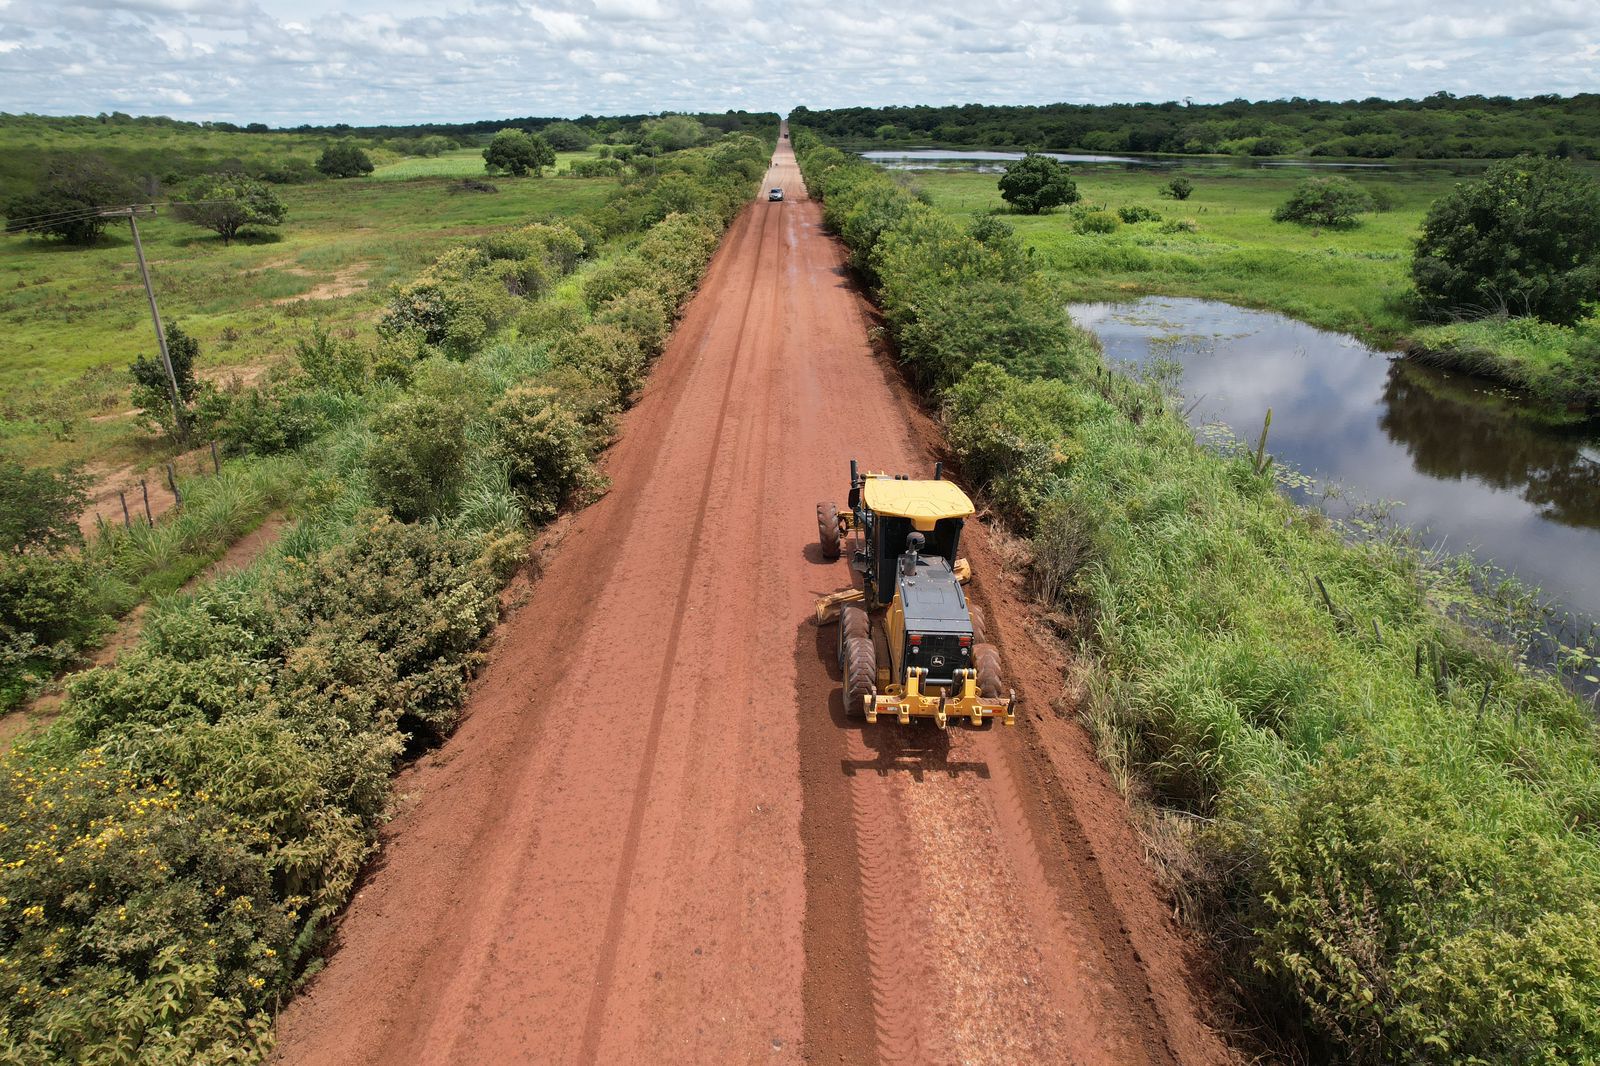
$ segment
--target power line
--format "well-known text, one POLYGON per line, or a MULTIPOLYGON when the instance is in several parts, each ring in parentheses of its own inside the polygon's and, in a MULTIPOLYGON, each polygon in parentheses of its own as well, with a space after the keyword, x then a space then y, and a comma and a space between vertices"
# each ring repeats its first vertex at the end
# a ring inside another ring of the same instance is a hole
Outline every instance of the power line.
POLYGON ((243 203, 239 198, 157 202, 115 208, 87 207, 82 209, 5 219, 7 228, 13 231, 36 229, 94 217, 103 217, 106 211, 153 210, 160 207, 205 206, 243 203))

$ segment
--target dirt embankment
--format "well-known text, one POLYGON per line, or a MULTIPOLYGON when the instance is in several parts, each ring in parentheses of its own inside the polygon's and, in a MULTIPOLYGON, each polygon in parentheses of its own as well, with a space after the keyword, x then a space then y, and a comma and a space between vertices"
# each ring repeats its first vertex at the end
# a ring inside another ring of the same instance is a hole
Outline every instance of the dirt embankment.
POLYGON ((1229 1054, 1201 1017, 1185 942, 1169 921, 1123 807, 1078 727, 1051 712, 1062 677, 976 523, 967 548, 979 575, 974 586, 1028 709, 1019 728, 981 733, 864 725, 843 716, 831 633, 809 623, 814 598, 849 583, 845 562, 822 564, 815 548, 815 501, 843 496, 851 456, 874 468, 927 472, 939 446, 934 427, 868 340, 868 311, 782 143, 764 187, 784 186, 786 202, 753 204, 735 222, 605 465, 614 487, 603 501, 568 520, 525 604, 504 624, 455 737, 400 777, 401 810, 385 832, 381 854, 343 920, 327 967, 281 1017, 279 1061, 296 1063, 627 1062, 1220 1063, 1229 1054))

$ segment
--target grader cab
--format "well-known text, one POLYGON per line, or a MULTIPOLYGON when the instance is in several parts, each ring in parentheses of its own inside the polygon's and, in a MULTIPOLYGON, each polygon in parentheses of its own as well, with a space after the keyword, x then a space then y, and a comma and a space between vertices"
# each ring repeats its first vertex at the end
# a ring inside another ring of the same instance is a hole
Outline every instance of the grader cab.
POLYGON ((837 559, 849 544, 853 571, 861 575, 861 585, 823 598, 816 607, 818 625, 837 621, 846 711, 874 723, 884 713, 907 725, 914 718, 932 718, 940 728, 955 720, 983 729, 997 719, 1014 725, 1016 696, 1003 685, 997 649, 986 641, 981 612, 967 600, 963 586, 971 570, 958 553, 963 523, 975 512, 971 500, 936 467, 933 480, 913 480, 903 475, 860 472, 852 459, 848 509, 842 512, 831 501, 817 504, 819 540, 824 559, 837 559))

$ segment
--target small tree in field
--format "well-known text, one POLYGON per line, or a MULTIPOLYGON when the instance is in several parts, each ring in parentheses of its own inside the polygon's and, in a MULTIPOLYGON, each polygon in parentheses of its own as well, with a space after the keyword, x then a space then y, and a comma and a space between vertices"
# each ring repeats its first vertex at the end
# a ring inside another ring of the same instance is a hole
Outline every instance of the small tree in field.
POLYGON ((1075 184, 1069 176, 1069 168, 1058 160, 1031 151, 1021 159, 1009 165, 998 182, 1002 198, 1016 209, 1028 214, 1038 214, 1053 207, 1078 201, 1079 195, 1075 184))
POLYGON ((1436 316, 1466 311, 1529 314, 1561 325, 1582 319, 1586 303, 1600 302, 1600 184, 1566 161, 1520 157, 1492 165, 1480 181, 1459 184, 1435 202, 1425 219, 1412 264, 1412 274, 1423 306, 1436 316))
POLYGON ((6 233, 25 232, 61 240, 67 244, 88 245, 97 241, 104 232, 108 220, 93 213, 99 208, 127 204, 137 196, 131 182, 113 171, 103 158, 94 155, 79 154, 58 159, 51 163, 44 179, 34 193, 16 197, 5 204, 6 233))
POLYGON ((555 152, 544 138, 519 129, 507 128, 497 133, 483 152, 486 168, 491 171, 504 170, 515 176, 523 176, 531 170, 536 177, 542 177, 542 168, 555 165, 555 152))
MULTIPOLYGON (((129 368, 134 384, 131 400, 134 406, 143 412, 147 420, 168 433, 175 431, 174 416, 168 391, 168 380, 159 355, 139 356, 129 368)), ((201 390, 193 368, 199 353, 199 344, 174 321, 166 324, 165 331, 168 353, 176 380, 180 402, 187 407, 201 390)))
POLYGON ((1158 192, 1163 197, 1181 201, 1187 200, 1193 191, 1193 183, 1185 177, 1178 176, 1160 187, 1158 192))
POLYGON ((572 122, 555 122, 542 128, 539 135, 556 151, 582 151, 593 143, 594 138, 586 129, 572 122))
POLYGON ((227 246, 244 226, 276 226, 282 223, 286 213, 284 205, 269 186, 262 182, 236 174, 215 174, 202 177, 189 185, 175 208, 178 218, 217 232, 227 246))
POLYGON ((375 169, 370 159, 362 149, 352 144, 331 145, 324 150, 315 165, 317 170, 331 177, 340 178, 359 176, 371 173, 375 169))
POLYGON ((1347 228, 1359 224, 1358 214, 1372 209, 1372 201, 1358 185, 1346 178, 1333 176, 1305 179, 1301 181, 1288 201, 1274 212, 1273 217, 1275 221, 1333 228, 1347 228))

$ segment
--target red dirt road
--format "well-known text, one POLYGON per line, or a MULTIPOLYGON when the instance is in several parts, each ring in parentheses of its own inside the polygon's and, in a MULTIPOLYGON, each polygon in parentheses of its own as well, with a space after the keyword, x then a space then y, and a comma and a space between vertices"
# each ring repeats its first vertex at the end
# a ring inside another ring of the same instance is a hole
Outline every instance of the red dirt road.
POLYGON ((868 339, 869 314, 783 143, 764 187, 784 186, 788 201, 753 204, 736 220, 606 463, 611 493, 559 529, 542 578, 504 626, 455 737, 400 778, 401 812, 386 830, 381 857, 342 921, 328 967, 280 1017, 278 1060, 288 1063, 1134 1063, 1224 1063, 1228 1052, 1201 1019, 1185 949, 1148 877, 1124 808, 1078 728, 1047 709, 1061 690, 1060 668, 1031 637, 1028 613, 998 576, 981 527, 969 524, 976 592, 1029 712, 1016 730, 940 732, 846 721, 841 708, 832 632, 808 622, 815 597, 848 584, 847 564, 818 561, 814 503, 843 496, 852 455, 871 467, 922 473, 932 468, 933 427, 868 339))

